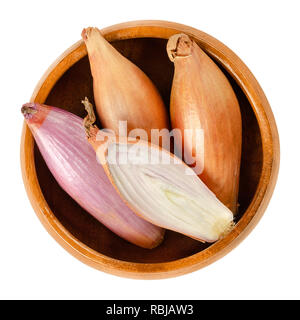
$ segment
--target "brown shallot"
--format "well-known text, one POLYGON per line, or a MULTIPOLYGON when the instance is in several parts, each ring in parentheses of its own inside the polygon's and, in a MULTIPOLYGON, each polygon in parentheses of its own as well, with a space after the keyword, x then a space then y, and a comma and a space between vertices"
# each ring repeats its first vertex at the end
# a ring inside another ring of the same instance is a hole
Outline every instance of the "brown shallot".
POLYGON ((242 132, 241 117, 238 101, 232 88, 225 75, 213 61, 194 41, 184 34, 174 34, 167 42, 167 52, 170 59, 174 64, 174 76, 172 85, 170 105, 171 123, 173 128, 181 129, 181 134, 174 137, 177 150, 183 150, 185 162, 194 167, 195 171, 211 191, 215 193, 219 200, 229 208, 232 212, 236 212, 238 195, 242 132), (203 139, 196 138, 196 130, 201 130, 203 134, 203 139), (193 133, 185 138, 184 132, 189 130, 193 133))
MULTIPOLYGON (((127 131, 125 135, 136 129, 143 129, 147 136, 141 138, 145 140, 150 140, 151 136, 151 130, 156 129, 160 130, 169 128, 169 122, 166 109, 162 99, 158 91, 152 82, 144 72, 121 54, 103 37, 100 31, 96 28, 89 27, 82 31, 82 37, 86 45, 93 79, 93 85, 95 105, 102 127, 113 130, 116 135, 119 135, 119 121, 127 121, 127 131)), ((167 137, 167 132, 161 135, 167 137)))

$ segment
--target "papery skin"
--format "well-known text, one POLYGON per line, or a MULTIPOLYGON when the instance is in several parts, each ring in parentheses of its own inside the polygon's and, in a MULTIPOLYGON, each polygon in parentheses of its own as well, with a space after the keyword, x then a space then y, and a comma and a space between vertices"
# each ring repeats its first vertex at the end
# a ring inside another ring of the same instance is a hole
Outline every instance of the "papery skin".
MULTIPOLYGON (((198 175, 201 179, 218 198, 224 204, 235 214, 237 208, 242 136, 242 127, 241 116, 238 101, 229 82, 223 73, 198 45, 185 34, 177 34, 168 39, 167 50, 170 60, 174 62, 174 75, 171 93, 170 106, 171 124, 173 128, 186 129, 202 129, 204 133, 204 158, 199 157, 195 159, 200 162, 204 160, 203 166, 204 170, 198 175)), ((182 133, 182 139, 175 136, 175 145, 186 150, 188 154, 196 155, 195 142, 184 138, 182 133)))
POLYGON ((169 121, 166 109, 158 91, 151 81, 142 70, 122 55, 107 41, 103 37, 98 29, 89 27, 82 31, 82 36, 87 48, 93 80, 94 98, 97 112, 103 128, 109 129, 114 131, 116 135, 119 135, 119 121, 127 121, 127 134, 134 129, 142 129, 146 130, 149 141, 151 136, 151 129, 169 129, 169 121))
POLYGON ((73 114, 61 109, 35 103, 27 103, 22 108, 22 112, 28 125, 32 132, 41 153, 49 169, 61 187, 83 208, 116 234, 132 243, 145 248, 154 248, 163 241, 164 230, 151 224, 137 216, 127 207, 111 184, 104 171, 97 161, 95 152, 86 139, 84 129, 82 125, 83 119, 73 114))

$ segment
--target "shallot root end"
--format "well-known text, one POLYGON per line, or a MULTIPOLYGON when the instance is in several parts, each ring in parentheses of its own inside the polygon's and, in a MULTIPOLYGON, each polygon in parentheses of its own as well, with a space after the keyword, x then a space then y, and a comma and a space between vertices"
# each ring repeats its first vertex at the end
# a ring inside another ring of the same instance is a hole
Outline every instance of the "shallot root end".
POLYGON ((235 222, 233 220, 226 228, 222 233, 220 237, 221 240, 223 238, 231 232, 235 226, 235 222))

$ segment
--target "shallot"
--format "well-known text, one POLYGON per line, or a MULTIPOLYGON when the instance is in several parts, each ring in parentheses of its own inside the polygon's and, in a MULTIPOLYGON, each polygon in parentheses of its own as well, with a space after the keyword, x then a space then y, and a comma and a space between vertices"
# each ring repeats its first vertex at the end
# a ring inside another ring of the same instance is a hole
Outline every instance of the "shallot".
POLYGON ((157 89, 145 73, 138 67, 117 51, 102 35, 100 31, 96 28, 89 27, 82 31, 82 37, 86 45, 93 79, 93 85, 95 105, 102 127, 114 131, 115 135, 120 135, 119 124, 120 121, 126 121, 127 128, 127 132, 122 132, 122 135, 130 134, 139 136, 142 132, 142 139, 147 140, 151 139, 152 130, 165 130, 161 132, 157 132, 155 137, 157 144, 163 142, 164 137, 168 139, 168 133, 165 129, 169 129, 169 121, 166 108, 160 95, 157 89), (133 131, 137 129, 143 129, 144 131, 133 131))
POLYGON ((234 226, 233 214, 227 207, 220 202, 190 167, 171 153, 157 145, 141 140, 112 136, 93 125, 92 106, 86 99, 84 103, 89 115, 85 119, 85 129, 88 140, 96 152, 99 161, 98 165, 103 167, 108 177, 125 202, 137 215, 158 226, 175 231, 204 242, 214 242, 228 234, 234 226))
POLYGON ((167 43, 167 51, 170 59, 174 64, 175 69, 171 92, 170 109, 172 127, 182 130, 180 135, 174 135, 177 150, 183 150, 184 160, 191 165, 204 183, 215 193, 219 200, 235 213, 237 208, 237 202, 241 153, 242 125, 239 104, 231 85, 224 74, 208 55, 191 39, 186 34, 174 34, 167 43), (203 132, 203 139, 196 138, 196 130, 203 132), (193 133, 189 136, 184 135, 189 129, 193 133))
POLYGON ((121 237, 132 243, 145 248, 151 248, 155 247, 163 240, 164 230, 140 218, 129 209, 122 200, 111 184, 102 167, 98 164, 94 150, 86 140, 83 125, 83 121, 80 117, 61 109, 36 103, 28 103, 23 105, 22 112, 40 151, 49 169, 61 187, 82 207, 108 228, 121 237))

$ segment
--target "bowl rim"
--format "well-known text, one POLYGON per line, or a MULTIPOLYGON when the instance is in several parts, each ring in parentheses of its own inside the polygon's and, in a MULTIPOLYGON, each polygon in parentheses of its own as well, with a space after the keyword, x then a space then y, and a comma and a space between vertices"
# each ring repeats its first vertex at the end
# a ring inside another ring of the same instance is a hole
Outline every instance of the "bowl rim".
MULTIPOLYGON (((219 259, 236 247, 250 232, 257 224, 264 212, 271 198, 278 176, 280 152, 278 131, 271 108, 264 93, 256 79, 247 67, 235 53, 217 39, 201 31, 185 25, 172 22, 157 20, 139 20, 114 25, 101 30, 107 41, 123 40, 133 38, 158 38, 167 39, 172 35, 178 33, 186 33, 191 37, 210 55, 228 71, 243 91, 252 107, 259 125, 262 141, 263 160, 261 176, 256 191, 250 204, 232 232, 203 251, 184 258, 168 262, 156 263, 138 263, 119 260, 100 253, 90 248, 75 237, 60 223, 48 205, 40 188, 34 164, 34 139, 24 120, 21 143, 21 166, 23 179, 27 193, 33 208, 41 222, 54 239, 71 254, 84 263, 99 270, 115 275, 131 278, 146 279, 159 279, 173 277, 192 272, 206 266, 219 259)), ((30 100, 32 102, 44 103, 48 95, 59 78, 73 65, 87 54, 84 42, 80 40, 68 49, 50 66, 36 86, 30 100)))

